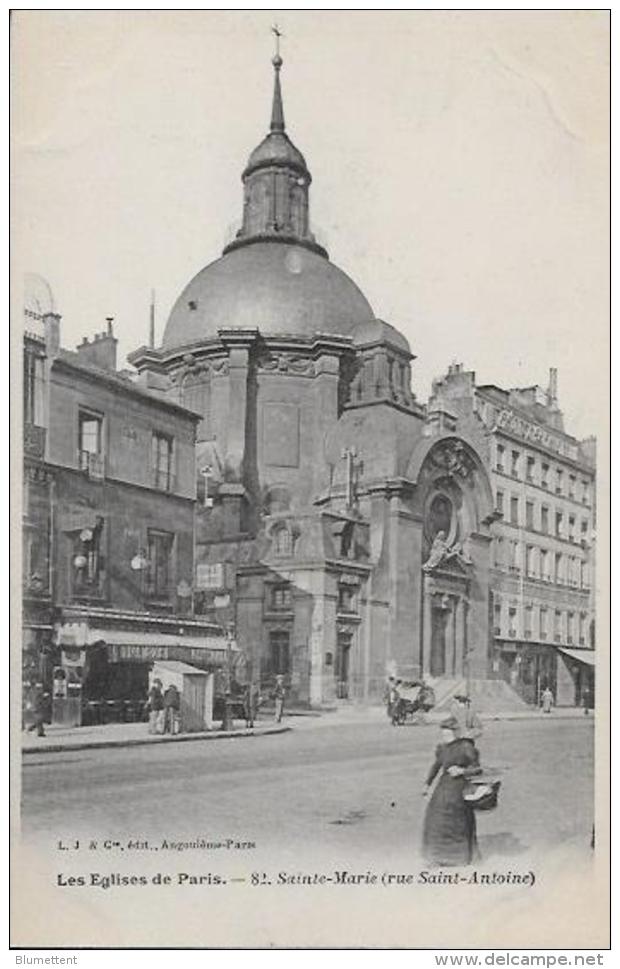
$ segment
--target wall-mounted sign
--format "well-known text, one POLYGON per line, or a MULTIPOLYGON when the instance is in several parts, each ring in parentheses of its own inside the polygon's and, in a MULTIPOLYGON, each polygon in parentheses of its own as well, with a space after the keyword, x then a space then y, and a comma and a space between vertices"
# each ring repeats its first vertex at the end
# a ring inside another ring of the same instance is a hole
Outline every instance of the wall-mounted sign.
POLYGON ((222 595, 216 595, 213 600, 215 608, 227 608, 230 604, 230 597, 227 593, 222 595))
POLYGON ((223 563, 201 563, 196 566, 196 586, 200 589, 208 589, 215 590, 224 588, 224 567, 223 563))
POLYGON ((578 460, 578 451, 576 446, 554 434, 542 426, 527 420, 510 410, 505 408, 498 413, 494 423, 493 430, 504 430, 526 441, 555 452, 560 455, 574 460, 578 460))

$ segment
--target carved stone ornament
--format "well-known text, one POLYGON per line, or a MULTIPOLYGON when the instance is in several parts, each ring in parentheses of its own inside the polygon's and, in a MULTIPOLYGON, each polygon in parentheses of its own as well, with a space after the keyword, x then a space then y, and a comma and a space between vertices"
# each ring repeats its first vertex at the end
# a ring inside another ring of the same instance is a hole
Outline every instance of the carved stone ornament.
POLYGON ((442 565, 448 565, 454 563, 464 566, 471 566, 472 560, 464 549, 462 542, 455 542, 450 546, 446 540, 446 535, 444 531, 439 531, 434 539, 428 559, 423 566, 423 571, 429 572, 442 565))
POLYGON ((462 443, 456 441, 440 444, 430 452, 429 460, 434 468, 445 473, 449 476, 465 479, 472 475, 476 467, 475 461, 462 443))
POLYGON ((190 376, 197 378, 201 376, 208 376, 216 374, 226 375, 229 371, 229 363, 227 358, 218 358, 197 362, 191 355, 187 355, 186 365, 179 368, 169 377, 172 384, 182 384, 185 379, 190 376))
POLYGON ((301 355, 289 352, 275 352, 262 355, 258 360, 257 364, 259 371, 289 373, 305 376, 313 376, 315 373, 315 365, 313 361, 301 355))

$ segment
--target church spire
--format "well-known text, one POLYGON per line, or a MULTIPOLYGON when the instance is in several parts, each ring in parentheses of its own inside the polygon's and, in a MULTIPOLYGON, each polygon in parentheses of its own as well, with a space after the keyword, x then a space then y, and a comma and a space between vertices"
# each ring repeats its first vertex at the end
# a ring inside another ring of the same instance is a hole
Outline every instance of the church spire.
POLYGON ((272 62, 274 69, 274 86, 271 121, 270 128, 271 132, 284 132, 285 126, 280 79, 280 72, 283 62, 280 53, 280 39, 282 35, 276 23, 271 29, 275 36, 276 50, 272 62))
POLYGON ((280 70, 283 62, 281 56, 277 55, 271 60, 274 67, 274 87, 270 130, 273 132, 285 132, 285 125, 280 80, 280 70))
POLYGON ((280 73, 283 63, 280 53, 280 39, 282 35, 276 24, 271 30, 275 34, 276 48, 272 61, 274 72, 273 97, 269 132, 251 154, 242 176, 244 188, 243 221, 235 239, 225 247, 224 252, 258 241, 280 241, 304 246, 327 258, 327 252, 316 241, 309 224, 309 189, 312 179, 303 156, 286 134, 280 79, 280 73))

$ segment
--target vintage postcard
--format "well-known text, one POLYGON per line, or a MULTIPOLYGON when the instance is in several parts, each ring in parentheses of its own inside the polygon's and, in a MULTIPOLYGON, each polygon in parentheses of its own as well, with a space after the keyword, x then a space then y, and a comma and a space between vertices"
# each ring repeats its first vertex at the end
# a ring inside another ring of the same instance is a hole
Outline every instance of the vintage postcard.
POLYGON ((605 948, 609 945, 609 424, 609 13, 603 10, 491 11, 63 11, 17 11, 12 17, 13 379, 15 398, 14 444, 12 945, 16 947, 605 948))

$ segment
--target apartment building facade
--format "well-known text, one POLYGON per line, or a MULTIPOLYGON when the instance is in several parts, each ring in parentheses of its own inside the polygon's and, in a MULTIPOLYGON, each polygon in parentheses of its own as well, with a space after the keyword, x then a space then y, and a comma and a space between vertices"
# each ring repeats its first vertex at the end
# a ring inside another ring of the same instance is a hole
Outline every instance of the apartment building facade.
POLYGON ((67 710, 73 723, 86 716, 122 719, 133 702, 137 711, 145 698, 152 662, 176 660, 207 669, 224 663, 227 645, 220 626, 194 615, 194 526, 196 493, 195 440, 198 416, 186 408, 141 386, 130 373, 116 370, 116 339, 109 319, 106 330, 72 351, 60 347, 60 316, 30 313, 24 347, 24 490, 23 516, 24 616, 24 701, 37 681, 51 694, 53 711, 67 710), (74 704, 58 702, 74 697, 74 704))
POLYGON ((530 702, 537 702, 543 688, 550 686, 559 704, 592 704, 594 697, 594 612, 593 591, 596 459, 594 438, 580 441, 566 432, 557 399, 557 373, 552 369, 548 388, 531 387, 506 390, 490 385, 476 386, 475 374, 456 364, 434 384, 430 407, 446 406, 457 418, 457 427, 470 432, 486 462, 495 499, 496 521, 493 528, 491 590, 493 670, 504 678, 530 702))

